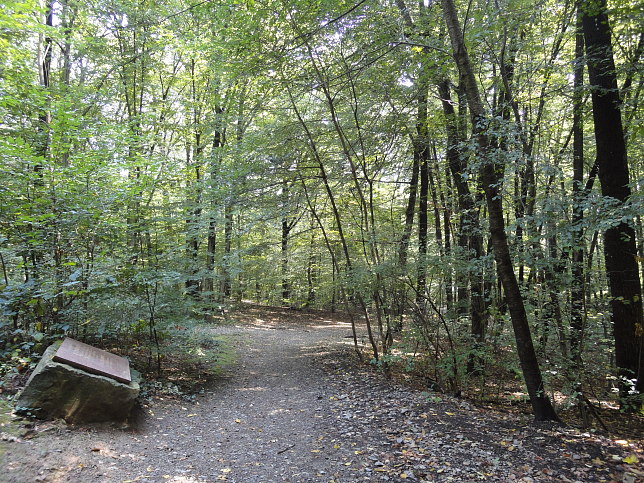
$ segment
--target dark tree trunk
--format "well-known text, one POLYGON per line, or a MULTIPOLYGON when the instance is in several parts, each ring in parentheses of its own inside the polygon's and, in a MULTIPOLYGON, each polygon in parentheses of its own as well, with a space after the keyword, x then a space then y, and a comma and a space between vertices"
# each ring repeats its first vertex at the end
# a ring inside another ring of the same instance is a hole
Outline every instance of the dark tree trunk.
POLYGON ((225 217, 224 234, 224 247, 222 283, 221 294, 224 299, 230 298, 232 291, 232 276, 231 272, 232 266, 232 246, 233 224, 232 205, 226 205, 224 219, 225 217))
POLYGON ((288 219, 282 219, 281 242, 281 266, 282 280, 281 284, 282 292, 282 304, 290 304, 290 284, 288 276, 288 244, 290 229, 288 219))
MULTIPOLYGON (((200 225, 202 210, 202 197, 203 191, 201 169, 203 151, 201 125, 201 114, 198 101, 195 74, 195 62, 193 58, 190 63, 191 85, 191 93, 193 104, 192 120, 194 141, 192 148, 195 178, 192 184, 192 199, 187 200, 193 204, 188 209, 188 216, 186 222, 187 235, 186 246, 187 258, 190 264, 188 268, 188 277, 185 284, 187 294, 196 299, 199 295, 200 286, 198 257, 199 253, 200 225)), ((187 146, 187 161, 190 165, 190 146, 187 146)))
MULTIPOLYGON (((623 204, 627 202, 631 194, 629 183, 629 170, 620 109, 620 101, 611 42, 611 33, 608 20, 606 0, 583 2, 583 28, 592 98, 597 156, 602 195, 623 204)), ((604 232, 604 255, 611 299, 611 314, 615 344, 615 357, 620 376, 628 380, 636 379, 636 390, 644 393, 644 358, 642 354, 644 341, 641 290, 637 260, 635 232, 632 224, 623 222, 604 232)), ((623 380, 620 386, 622 396, 627 396, 628 386, 623 380)))
POLYGON ((428 222, 428 205, 429 183, 429 165, 427 157, 427 149, 421 150, 420 165, 420 179, 418 229, 418 258, 417 281, 417 292, 419 297, 418 301, 420 302, 424 296, 426 287, 426 269, 428 222))
MULTIPOLYGON (((417 135, 414 144, 414 149, 418 157, 420 177, 419 198, 418 233, 418 260, 417 285, 418 301, 420 302, 424 296, 426 285, 426 262, 427 250, 428 218, 429 174, 429 149, 427 123, 427 97, 428 93, 423 87, 418 94, 417 135)), ((424 86, 424 82, 421 82, 421 86, 424 86)))
MULTIPOLYGON (((542 421, 551 420, 558 421, 558 418, 544 388, 543 382, 534 347, 523 300, 512 262, 504 224, 502 198, 499 189, 501 180, 500 168, 488 160, 481 169, 481 182, 484 187, 489 216, 491 240, 498 273, 504 289, 514 331, 520 363, 532 405, 536 421, 542 421)), ((485 133, 479 133, 479 141, 484 148, 487 143, 485 133)))
POLYGON ((573 111, 573 206, 572 223, 573 227, 572 236, 572 267, 571 272, 572 278, 570 299, 571 303, 571 316, 570 347, 572 360, 574 368, 579 365, 581 356, 581 349, 583 337, 585 288, 584 283, 584 254, 585 250, 584 233, 582 225, 584 215, 583 202, 586 193, 583 189, 584 163, 583 104, 583 75, 584 65, 583 61, 584 49, 584 44, 581 12, 577 11, 577 18, 574 78, 573 111))
MULTIPOLYGON (((446 120, 447 138, 448 142, 447 155, 449 166, 457 191, 460 220, 458 236, 458 243, 462 250, 467 253, 468 258, 475 262, 476 268, 472 268, 469 277, 461 277, 458 296, 459 302, 465 302, 467 297, 467 284, 470 288, 470 303, 471 333, 475 352, 485 340, 485 318, 488 306, 484 296, 484 281, 483 270, 479 261, 483 254, 483 242, 479 219, 474 200, 464 176, 467 166, 458 146, 461 141, 461 136, 458 129, 455 111, 451 101, 450 90, 448 81, 442 81, 439 86, 439 94, 442 100, 443 110, 446 120)), ((468 374, 478 374, 482 362, 480 358, 470 357, 468 361, 468 374)))
POLYGON ((289 269, 289 260, 288 258, 290 234, 299 220, 298 216, 293 216, 289 213, 294 209, 290 207, 289 192, 289 180, 285 178, 282 182, 281 201, 282 211, 281 228, 281 258, 282 286, 282 303, 287 304, 291 303, 291 286, 288 273, 289 269))
MULTIPOLYGON (((445 79, 439 83, 438 90, 442 103, 447 139, 447 148, 446 155, 449 169, 453 178, 457 196, 457 205, 460 218, 456 240, 462 254, 469 254, 470 237, 480 235, 480 229, 478 229, 478 217, 474 209, 474 201, 464 176, 466 171, 466 163, 463 157, 459 146, 464 140, 458 125, 458 121, 451 97, 449 80, 445 79)), ((457 309, 460 315, 466 315, 468 296, 468 277, 457 271, 456 277, 457 291, 457 309)))
MULTIPOLYGON (((210 300, 214 300, 214 295, 215 285, 214 280, 215 260, 217 237, 217 204, 213 194, 211 195, 210 206, 210 212, 208 226, 206 264, 206 270, 207 274, 204 280, 204 291, 208 292, 210 300)), ((219 182, 220 159, 219 150, 225 145, 225 132, 220 119, 216 119, 216 123, 217 127, 214 133, 212 147, 213 151, 210 169, 210 185, 212 190, 219 182)), ((219 106, 215 106, 215 115, 220 118, 224 111, 219 106)))
MULTIPOLYGON (((50 130, 51 116, 49 103, 50 93, 51 67, 54 43, 50 35, 47 35, 44 39, 42 56, 40 59, 40 84, 44 91, 47 99, 46 104, 41 110, 38 117, 38 144, 35 150, 36 154, 44 159, 48 156, 50 145, 50 130)), ((45 24, 50 30, 53 26, 54 12, 54 4, 53 0, 48 0, 46 5, 45 24)), ((43 164, 37 163, 34 167, 34 171, 42 176, 43 164)))
POLYGON ((307 299, 307 306, 314 304, 316 300, 316 288, 318 283, 320 264, 321 260, 316 250, 316 244, 315 219, 312 215, 310 229, 311 235, 309 247, 309 253, 307 267, 307 284, 308 288, 307 299))
POLYGON ((403 232, 400 243, 399 252, 399 264, 401 267, 405 267, 407 263, 408 249, 412 231, 414 216, 416 209, 416 201, 418 189, 419 167, 419 157, 416 149, 414 149, 411 180, 409 186, 409 194, 407 206, 405 212, 405 223, 403 232))
MULTIPOLYGON (((188 276, 185 283, 186 293, 193 298, 198 298, 200 283, 198 276, 199 268, 198 258, 199 252, 199 228, 202 209, 201 202, 202 204, 201 168, 199 159, 201 156, 201 150, 195 147, 193 160, 195 164, 194 169, 195 179, 192 185, 194 196, 187 201, 193 205, 188 208, 188 216, 186 220, 186 229, 187 233, 186 248, 187 261, 191 264, 188 268, 188 276)), ((195 132, 195 141, 200 143, 200 134, 195 132)), ((190 145, 185 149, 190 150, 190 145)))
MULTIPOLYGON (((453 207, 451 201, 451 176, 448 166, 444 171, 446 190, 440 189, 440 202, 443 209, 443 224, 444 242, 445 256, 452 256, 452 239, 451 218, 453 211, 453 207)), ((451 266, 445 275, 446 297, 446 304, 449 311, 453 308, 454 295, 453 290, 454 286, 453 279, 454 272, 451 266)), ((438 164, 436 167, 438 173, 438 164)))
MULTIPOLYGON (((438 174, 437 165, 437 156, 434 147, 433 152, 433 163, 428 165, 428 175, 429 187, 431 195, 434 220, 434 225, 436 242, 438 246, 440 255, 444 256, 445 252, 441 222, 441 216, 440 209, 442 205, 439 205, 439 192, 438 179, 435 179, 438 174)), ((442 191, 440 195, 442 198, 442 191)))
POLYGON ((455 6, 452 0, 442 0, 444 15, 452 44, 454 57, 464 82, 472 119, 473 134, 476 138, 478 146, 478 154, 481 158, 480 179, 484 189, 488 209, 491 241, 499 275, 508 301, 521 367, 533 409, 535 419, 541 421, 551 420, 559 421, 545 390, 533 343, 524 304, 512 263, 505 227, 500 185, 503 175, 503 167, 494 162, 490 157, 490 140, 485 132, 487 119, 470 60, 465 45, 455 6))

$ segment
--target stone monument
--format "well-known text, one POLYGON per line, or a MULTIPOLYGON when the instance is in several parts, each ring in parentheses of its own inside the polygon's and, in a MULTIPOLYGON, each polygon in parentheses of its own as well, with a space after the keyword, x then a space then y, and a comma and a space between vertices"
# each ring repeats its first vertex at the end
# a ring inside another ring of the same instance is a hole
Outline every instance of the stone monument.
POLYGON ((26 386, 15 398, 16 413, 34 416, 41 419, 62 418, 69 423, 79 423, 113 421, 123 421, 127 418, 140 391, 139 376, 136 371, 131 371, 127 359, 66 337, 62 343, 58 342, 51 345, 45 352, 41 360, 27 382, 26 386))

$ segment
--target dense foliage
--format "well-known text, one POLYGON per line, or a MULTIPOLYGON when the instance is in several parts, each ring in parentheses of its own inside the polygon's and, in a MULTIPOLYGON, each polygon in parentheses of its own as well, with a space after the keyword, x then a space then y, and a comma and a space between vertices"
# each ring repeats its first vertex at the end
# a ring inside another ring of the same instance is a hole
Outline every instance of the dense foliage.
MULTIPOLYGON (((498 381, 524 375, 531 398, 556 396, 556 403, 591 407, 591 400, 615 400, 618 392, 624 408, 636 408, 644 379, 641 279, 644 275, 642 110, 644 22, 638 2, 524 2, 516 0, 465 3, 362 0, 212 2, 111 0, 103 2, 11 0, 0 12, 0 322, 0 359, 4 373, 26 366, 48 341, 67 335, 94 341, 119 339, 124 347, 145 347, 160 363, 164 344, 181 329, 244 300, 302 308, 329 308, 347 311, 356 323, 367 323, 369 341, 355 340, 357 349, 386 371, 400 364, 446 390, 475 392, 484 398, 507 389, 498 381), (619 161, 602 153, 596 103, 608 93, 623 128, 624 152, 619 161), (608 18, 608 44, 591 50, 587 19, 608 18), (611 173, 621 168, 630 184, 625 196, 607 195, 611 173), (587 64, 592 75, 614 76, 615 87, 599 87, 588 80, 587 64), (612 268, 616 252, 627 258, 636 276, 612 268), (629 320, 613 319, 623 305, 629 320), (631 248, 613 248, 624 237, 631 248), (519 331, 523 309, 527 333, 519 331), (627 278, 634 292, 624 292, 627 278)), ((553 419, 535 409, 538 419, 553 419)))

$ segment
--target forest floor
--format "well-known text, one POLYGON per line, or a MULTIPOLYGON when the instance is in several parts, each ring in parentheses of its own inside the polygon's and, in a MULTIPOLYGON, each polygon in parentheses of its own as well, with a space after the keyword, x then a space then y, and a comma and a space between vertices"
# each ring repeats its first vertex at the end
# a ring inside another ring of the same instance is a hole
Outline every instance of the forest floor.
POLYGON ((479 408, 465 400, 422 391, 387 380, 371 367, 360 364, 353 353, 350 324, 330 315, 254 307, 227 323, 209 326, 206 330, 214 339, 223 337, 235 347, 236 357, 228 357, 224 366, 195 397, 169 391, 148 392, 134 418, 126 425, 66 425, 64 421, 44 422, 9 421, 6 405, 0 416, 0 482, 31 482, 230 482, 475 481, 516 481, 531 482, 592 481, 629 482, 644 481, 642 441, 622 440, 570 428, 532 424, 530 416, 479 408))

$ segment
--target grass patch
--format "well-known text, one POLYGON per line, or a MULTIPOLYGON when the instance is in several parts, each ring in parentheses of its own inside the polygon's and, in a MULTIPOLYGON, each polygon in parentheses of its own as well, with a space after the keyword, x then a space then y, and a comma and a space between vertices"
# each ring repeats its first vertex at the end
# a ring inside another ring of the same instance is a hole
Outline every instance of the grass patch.
POLYGON ((148 397, 156 395, 174 396, 190 399, 203 392, 205 387, 217 379, 225 377, 229 369, 238 362, 238 351, 243 342, 243 335, 233 332, 221 334, 217 329, 228 324, 213 324, 200 322, 185 325, 163 339, 161 350, 161 372, 149 367, 147 352, 143 351, 131 353, 133 366, 142 368, 144 381, 142 385, 143 396, 148 397))

